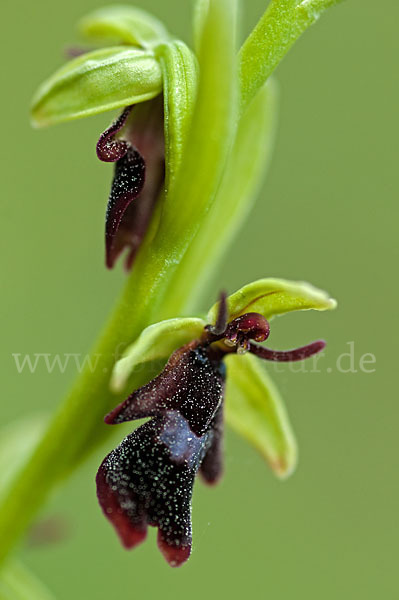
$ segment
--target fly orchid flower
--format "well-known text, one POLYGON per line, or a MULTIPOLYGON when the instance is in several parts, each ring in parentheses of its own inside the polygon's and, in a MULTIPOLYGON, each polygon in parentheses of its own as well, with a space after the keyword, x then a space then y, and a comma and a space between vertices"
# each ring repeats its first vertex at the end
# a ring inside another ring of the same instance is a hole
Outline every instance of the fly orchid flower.
POLYGON ((115 162, 115 171, 106 212, 106 224, 105 239, 107 268, 112 268, 119 254, 127 247, 129 251, 125 264, 127 271, 131 268, 137 251, 141 244, 148 227, 157 200, 164 184, 165 164, 162 105, 158 98, 141 106, 137 106, 132 113, 133 106, 126 107, 121 114, 99 138, 96 148, 98 158, 103 162, 115 162), (125 135, 116 139, 117 134, 121 135, 121 129, 125 135))
POLYGON ((172 184, 180 162, 184 139, 187 133, 195 97, 197 80, 195 55, 184 43, 171 37, 161 22, 145 12, 131 7, 109 7, 94 12, 81 22, 81 31, 89 39, 111 45, 95 50, 73 52, 73 59, 42 84, 34 99, 32 112, 33 124, 40 127, 84 117, 116 109, 122 109, 121 113, 99 137, 96 147, 97 156, 101 161, 115 163, 114 174, 106 210, 105 237, 106 267, 112 268, 120 254, 127 248, 125 267, 129 270, 149 228, 157 201, 162 199, 164 193, 172 184), (165 165, 166 153, 169 159, 165 165))
POLYGON ((171 566, 179 566, 187 560, 191 551, 191 499, 195 477, 198 471, 206 483, 215 484, 222 475, 223 416, 226 386, 231 378, 241 393, 247 393, 246 405, 240 408, 229 407, 231 391, 227 385, 227 408, 236 414, 241 411, 241 434, 254 417, 254 408, 259 421, 247 435, 262 451, 279 475, 287 475, 295 465, 294 444, 288 422, 272 384, 265 378, 260 381, 254 375, 256 370, 245 355, 281 362, 303 360, 321 351, 326 345, 321 340, 293 350, 278 351, 260 346, 270 335, 269 317, 289 311, 312 308, 323 310, 334 307, 335 303, 323 293, 305 284, 297 284, 276 280, 262 280, 245 287, 228 298, 223 293, 219 302, 209 313, 212 324, 207 324, 201 319, 176 319, 148 327, 116 367, 113 383, 115 389, 123 388, 135 365, 144 364, 162 356, 184 339, 186 343, 174 350, 161 373, 145 385, 134 391, 128 398, 105 417, 105 422, 112 425, 147 417, 152 419, 138 428, 105 458, 97 474, 97 489, 99 502, 105 515, 114 526, 125 547, 132 548, 145 539, 148 525, 158 527, 158 546, 171 566), (245 384, 243 389, 239 382, 242 376, 251 378, 255 393, 245 384), (262 394, 264 406, 256 407, 254 396, 262 394), (233 364, 228 361, 231 356, 237 357, 233 364))

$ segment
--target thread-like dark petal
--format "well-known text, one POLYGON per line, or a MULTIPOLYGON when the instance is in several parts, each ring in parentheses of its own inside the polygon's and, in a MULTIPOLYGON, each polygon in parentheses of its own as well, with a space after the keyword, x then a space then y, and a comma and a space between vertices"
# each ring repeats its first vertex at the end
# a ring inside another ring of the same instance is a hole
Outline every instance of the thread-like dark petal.
POLYGON ((221 291, 220 297, 217 316, 215 325, 207 325, 205 329, 213 335, 216 336, 221 336, 225 332, 227 325, 228 318, 227 295, 225 291, 221 291))
POLYGON ((302 360, 311 357, 311 356, 320 352, 324 349, 326 344, 323 340, 319 340, 305 346, 291 350, 285 351, 279 351, 273 350, 250 343, 249 347, 249 351, 259 357, 265 360, 280 362, 290 362, 302 360))
POLYGON ((203 347, 197 342, 193 342, 173 352, 163 371, 154 379, 144 386, 135 391, 127 400, 115 408, 105 419, 106 424, 115 424, 143 417, 164 415, 166 411, 177 410, 188 422, 192 430, 198 435, 202 435, 206 430, 223 398, 225 374, 224 364, 218 359, 212 359, 209 348, 203 347))
POLYGON ((223 402, 216 413, 209 430, 209 437, 208 448, 200 467, 200 473, 204 481, 209 485, 213 485, 219 482, 223 473, 223 449, 224 427, 223 402))
POLYGON ((109 268, 113 267, 116 259, 127 243, 130 237, 129 246, 136 230, 138 238, 134 244, 138 246, 144 234, 140 206, 135 206, 137 201, 133 204, 131 212, 127 213, 128 209, 141 193, 145 182, 145 165, 143 157, 136 149, 129 147, 125 155, 116 162, 115 172, 106 212, 106 263, 109 268), (128 218, 123 225, 122 220, 125 214, 128 218))
POLYGON ((153 419, 140 427, 124 439, 120 445, 107 456, 100 467, 97 477, 98 499, 105 515, 112 523, 125 546, 132 547, 144 540, 147 525, 158 527, 158 546, 171 566, 178 566, 188 559, 191 549, 191 499, 195 475, 206 450, 208 441, 208 433, 199 438, 192 432, 186 420, 177 411, 171 411, 162 417, 153 419))

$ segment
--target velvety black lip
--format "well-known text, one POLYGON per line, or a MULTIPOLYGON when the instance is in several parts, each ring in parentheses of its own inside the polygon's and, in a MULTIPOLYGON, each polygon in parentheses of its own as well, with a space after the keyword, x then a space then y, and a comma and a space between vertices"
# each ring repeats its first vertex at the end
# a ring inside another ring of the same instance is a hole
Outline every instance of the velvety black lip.
POLYGON ((104 514, 112 523, 126 548, 133 548, 145 539, 148 525, 158 527, 158 546, 169 564, 174 567, 179 566, 188 559, 191 551, 192 536, 191 521, 191 501, 195 476, 207 448, 209 433, 198 437, 192 432, 188 423, 177 411, 170 411, 162 417, 155 418, 141 426, 123 440, 121 444, 106 457, 101 465, 96 478, 98 499, 104 514))
MULTIPOLYGON (((133 219, 129 227, 123 226, 122 221, 133 201, 140 201, 139 197, 143 190, 145 182, 145 177, 146 169, 144 159, 136 149, 129 147, 124 155, 115 163, 115 172, 107 207, 106 214, 106 230, 105 234, 106 244, 106 264, 108 268, 112 268, 119 254, 123 249, 127 240, 127 236, 132 236, 135 232, 140 242, 144 234, 142 230, 140 219, 133 219)), ((138 207, 134 205, 134 214, 138 213, 138 207)))

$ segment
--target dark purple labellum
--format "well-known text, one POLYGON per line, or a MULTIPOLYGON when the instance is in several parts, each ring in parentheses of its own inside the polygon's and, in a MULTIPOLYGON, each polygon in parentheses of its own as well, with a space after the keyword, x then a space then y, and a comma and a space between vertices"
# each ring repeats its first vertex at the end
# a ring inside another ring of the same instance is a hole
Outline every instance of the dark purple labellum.
POLYGON ((204 330, 208 331, 213 337, 222 336, 225 332, 228 322, 227 294, 223 291, 220 295, 218 310, 216 321, 215 325, 207 325, 204 330))
POLYGON ((125 155, 116 162, 115 172, 106 212, 106 264, 111 269, 117 257, 126 245, 137 247, 144 234, 141 230, 139 216, 140 208, 134 202, 130 216, 127 212, 132 202, 137 199, 143 190, 145 179, 145 161, 138 151, 133 148, 129 147, 125 155), (137 241, 133 238, 137 229, 137 241))
POLYGON ((128 260, 128 267, 133 261, 135 253, 143 238, 148 222, 149 217, 145 209, 146 203, 132 202, 138 198, 144 189, 146 167, 143 157, 135 147, 126 139, 115 139, 115 135, 125 126, 133 106, 128 106, 109 128, 101 134, 96 146, 97 155, 100 160, 106 162, 116 162, 115 171, 106 212, 106 265, 112 269, 116 259, 126 245, 131 248, 128 260))
POLYGON ((106 424, 115 424, 144 417, 164 415, 167 411, 176 410, 187 420, 193 432, 197 435, 202 435, 208 428, 223 397, 225 373, 224 364, 218 359, 212 359, 209 347, 202 347, 197 341, 174 352, 160 375, 133 393, 128 399, 113 410, 105 419, 106 424))
POLYGON ((153 419, 137 429, 123 440, 121 444, 106 457, 97 473, 97 488, 98 498, 105 515, 115 527, 125 547, 132 548, 145 539, 148 525, 158 527, 158 546, 171 566, 179 566, 188 559, 191 551, 191 501, 194 479, 200 463, 207 448, 209 433, 199 438, 192 432, 186 420, 178 412, 170 411, 165 416, 153 419))

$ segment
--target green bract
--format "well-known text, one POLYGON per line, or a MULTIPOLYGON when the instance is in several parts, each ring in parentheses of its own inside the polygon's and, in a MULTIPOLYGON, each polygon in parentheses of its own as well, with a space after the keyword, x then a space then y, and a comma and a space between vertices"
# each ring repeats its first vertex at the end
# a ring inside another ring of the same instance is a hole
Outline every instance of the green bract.
POLYGON ((151 47, 169 38, 168 32, 163 23, 145 11, 134 7, 126 6, 110 6, 95 11, 84 18, 80 21, 79 26, 81 33, 91 39, 102 41, 110 40, 116 42, 146 47, 151 47))
POLYGON ((96 114, 110 110, 145 101, 155 97, 162 91, 162 75, 160 67, 152 52, 125 46, 119 46, 92 51, 71 61, 57 72, 41 86, 33 101, 32 118, 34 126, 43 126, 96 114))
MULTIPOLYGON (((312 309, 322 311, 336 308, 336 301, 328 296, 326 292, 320 290, 305 282, 293 282, 285 280, 268 278, 256 281, 243 287, 228 298, 229 319, 233 319, 247 312, 258 312, 268 319, 274 316, 297 310, 307 310, 312 309)), ((216 317, 218 304, 215 304, 208 313, 208 321, 213 323, 216 317)))

